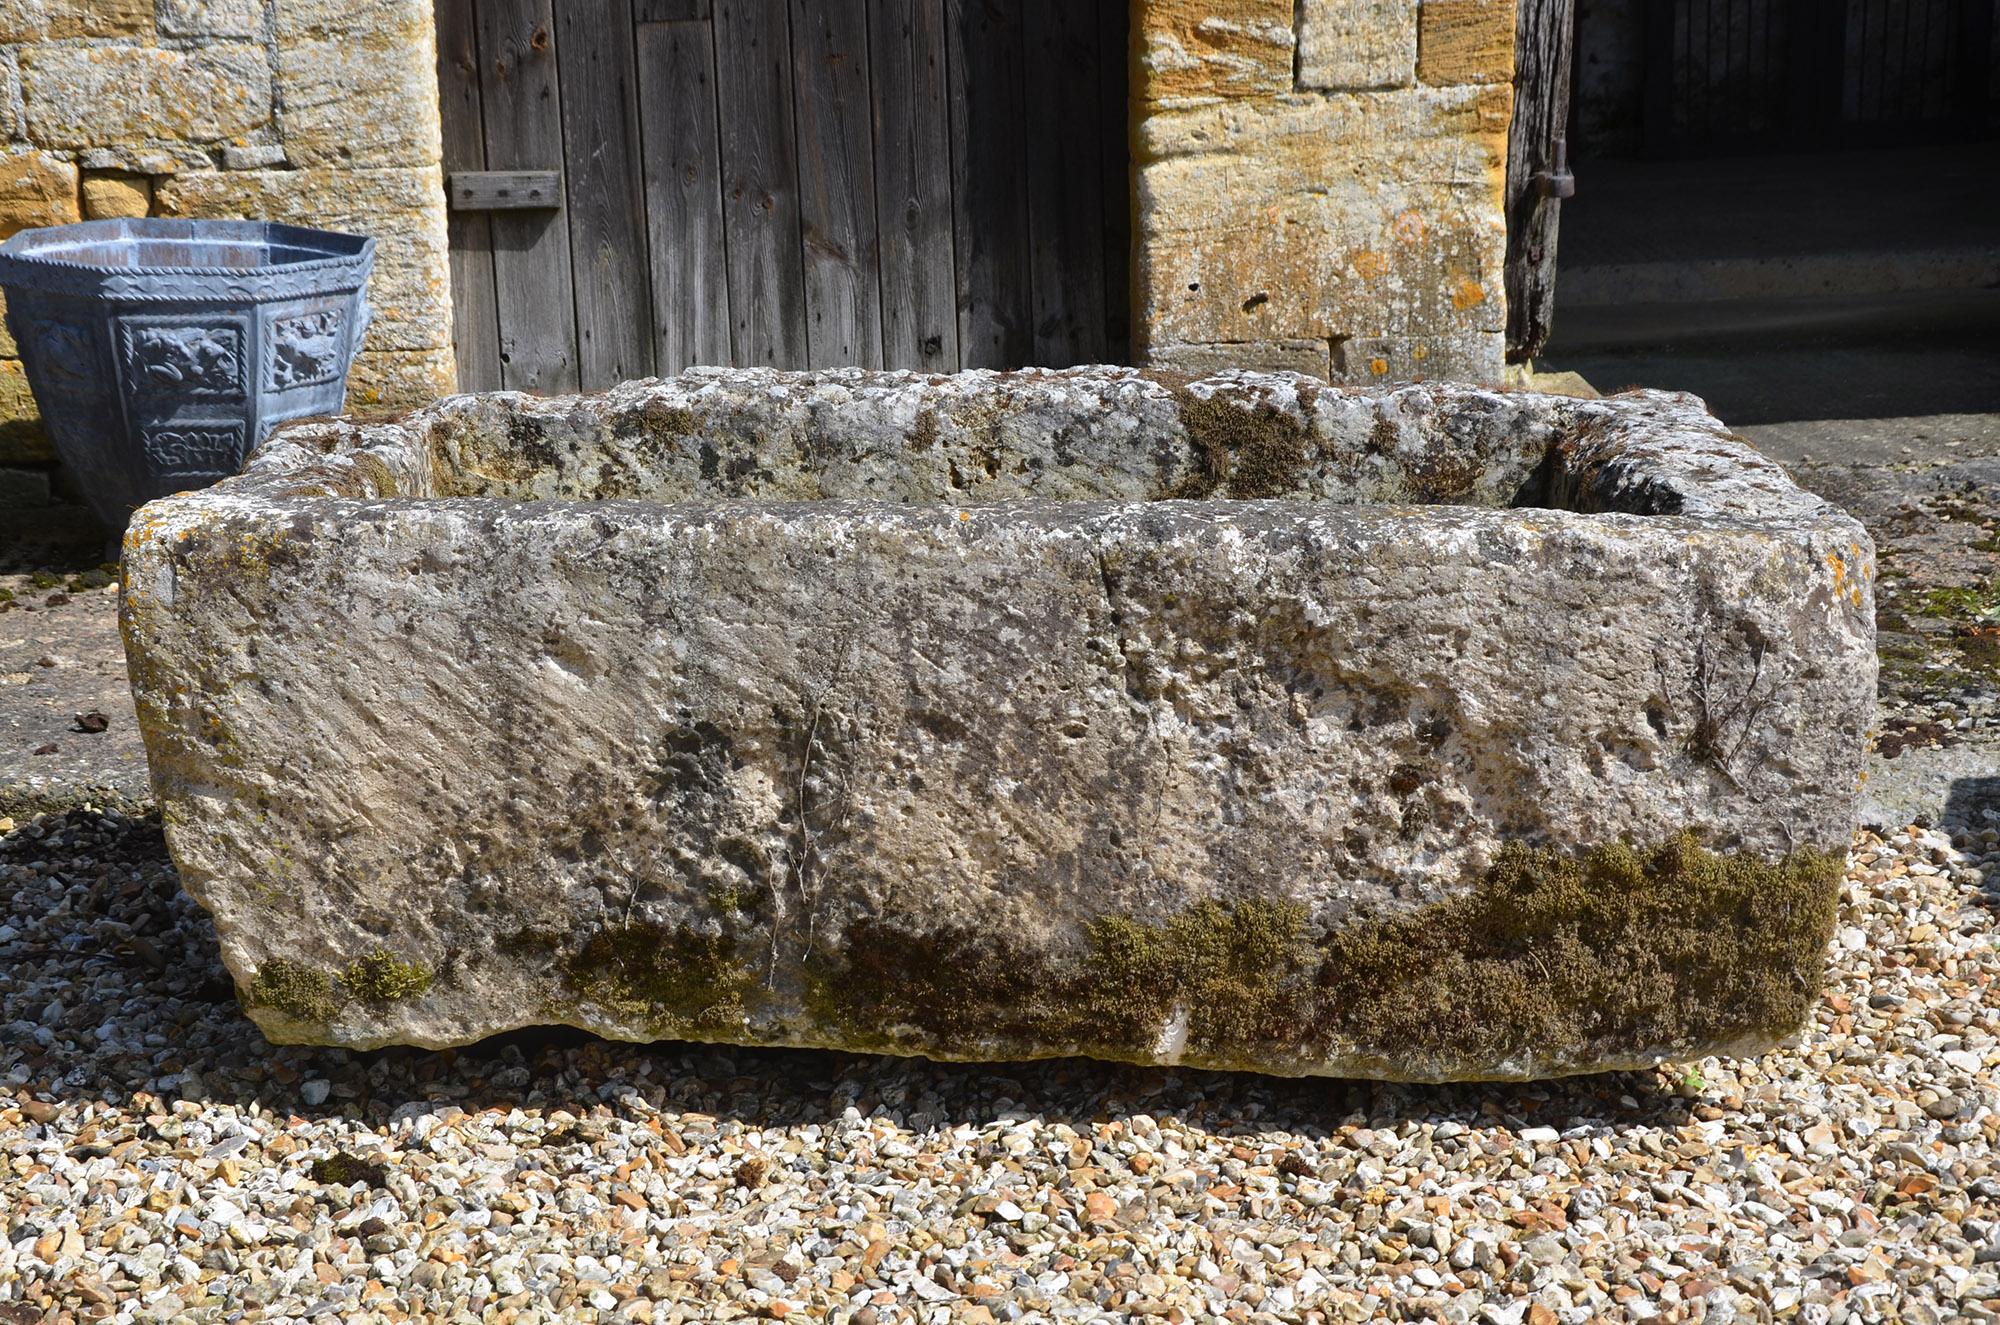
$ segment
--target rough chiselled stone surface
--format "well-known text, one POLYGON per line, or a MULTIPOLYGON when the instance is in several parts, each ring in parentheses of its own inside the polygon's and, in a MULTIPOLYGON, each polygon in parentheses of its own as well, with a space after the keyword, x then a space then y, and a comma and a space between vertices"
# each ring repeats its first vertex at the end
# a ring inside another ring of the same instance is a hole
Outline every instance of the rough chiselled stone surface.
MULTIPOLYGON (((1397 378, 1499 381, 1504 365, 1504 167, 1511 106, 1511 0, 1301 0, 1248 22, 1251 5, 1183 0, 1140 0, 1139 114, 1135 122, 1137 340, 1143 362, 1167 368, 1196 359, 1195 347, 1215 346, 1223 363, 1233 347, 1319 342, 1330 348, 1328 374, 1368 381, 1376 363, 1397 378), (1280 9, 1295 11, 1296 73, 1272 43, 1264 60, 1228 61, 1238 46, 1201 47, 1192 34, 1275 31, 1280 9), (1379 341, 1393 352, 1367 354, 1359 371, 1342 367, 1342 344, 1379 341)), ((1263 354, 1259 365, 1295 365, 1263 354)))
POLYGON ((29 41, 82 37, 111 37, 140 33, 150 27, 154 16, 153 0, 0 0, 0 42, 29 41))
POLYGON ((440 127, 435 56, 431 43, 431 7, 401 0, 360 11, 346 4, 331 14, 309 4, 296 13, 289 4, 278 7, 278 85, 285 111, 285 146, 294 165, 423 166, 437 161, 440 127))
POLYGON ((90 219, 138 218, 148 216, 151 208, 151 181, 145 176, 114 174, 89 175, 82 181, 81 196, 83 214, 90 219))
POLYGON ((1504 176, 1511 89, 1466 87, 1244 101, 1151 116, 1139 127, 1136 175, 1139 244, 1135 275, 1140 324, 1149 345, 1394 336, 1424 340, 1431 346, 1429 377, 1495 380, 1501 367, 1504 324, 1504 176))
POLYGON ((1769 1045, 1796 1028, 1815 994, 1873 701, 1872 550, 1861 528, 1731 437, 1689 397, 1639 393, 1601 402, 1428 385, 1354 393, 1291 375, 1151 376, 1124 369, 924 376, 703 370, 590 398, 457 397, 391 424, 309 424, 274 435, 242 478, 144 508, 127 534, 124 629, 155 788, 184 884, 210 909, 249 1010, 276 1039, 449 1045, 540 1022, 604 1032, 990 1058, 1069 1054, 1274 1071, 1421 1078, 1540 1076, 1769 1045))
POLYGON ((42 147, 78 149, 107 144, 156 143, 164 141, 214 141, 246 133, 269 123, 272 112, 271 76, 266 52, 259 46, 218 42, 192 51, 132 45, 75 46, 31 45, 22 47, 19 55, 28 137, 42 147))
POLYGON ((1296 372, 1323 379, 1331 377, 1331 347, 1325 340, 1297 340, 1153 345, 1148 354, 1148 364, 1155 369, 1201 376, 1223 371, 1240 370, 1296 372))
POLYGON ((1417 59, 1418 7, 1409 0, 1304 0, 1300 6, 1298 82, 1301 88, 1329 90, 1366 90, 1408 86, 1414 81, 1417 59))
POLYGON ((74 165, 58 155, 36 151, 0 154, 0 238, 9 237, 23 229, 71 223, 79 219, 78 171, 74 165))
POLYGON ((265 0, 161 0, 158 11, 160 28, 164 34, 178 38, 209 39, 227 38, 258 39, 264 35, 265 0))
POLYGON ((1420 17, 1417 74, 1426 84, 1505 83, 1513 78, 1515 55, 1515 0, 1427 0, 1418 8, 1420 17))
POLYGON ((1227 98, 1289 91, 1292 86, 1295 44, 1293 0, 1147 0, 1134 8, 1138 53, 1134 94, 1141 103, 1173 105, 1200 104, 1227 98))

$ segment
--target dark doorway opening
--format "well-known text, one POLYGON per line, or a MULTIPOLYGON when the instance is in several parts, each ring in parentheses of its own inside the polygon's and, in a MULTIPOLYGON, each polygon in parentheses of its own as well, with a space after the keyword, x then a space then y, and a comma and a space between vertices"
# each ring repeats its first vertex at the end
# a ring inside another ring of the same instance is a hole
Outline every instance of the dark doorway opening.
POLYGON ((1997 0, 1578 0, 1570 143, 1578 190, 1563 206, 1554 331, 1538 366, 1576 370, 1605 391, 1636 383, 1695 390, 1732 424, 1990 415, 2000 411, 2000 38, 1997 0))

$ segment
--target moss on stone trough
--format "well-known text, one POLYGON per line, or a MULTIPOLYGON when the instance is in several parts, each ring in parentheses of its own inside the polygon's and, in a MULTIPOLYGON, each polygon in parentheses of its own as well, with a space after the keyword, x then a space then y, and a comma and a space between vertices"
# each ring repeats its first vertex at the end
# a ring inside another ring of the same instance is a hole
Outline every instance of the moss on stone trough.
POLYGON ((354 995, 376 1003, 390 1003, 423 995, 433 984, 433 972, 423 964, 401 960, 381 948, 350 964, 343 973, 343 984, 354 995))
POLYGON ((260 966, 248 990, 248 1000, 252 1005, 271 1008, 301 1023, 318 1024, 330 1021, 344 1003, 335 990, 333 979, 325 971, 283 958, 272 958, 260 966))
POLYGON ((274 958, 261 963, 246 993, 251 1006, 270 1008, 303 1025, 322 1026, 331 1021, 352 999, 360 999, 379 1007, 426 994, 434 983, 434 972, 422 963, 406 961, 380 948, 350 964, 337 975, 286 958, 274 958))
POLYGON ((894 1051, 957 1054, 980 1044, 1005 1051, 1073 1052, 1118 1059, 1153 1060, 1184 1030, 1183 1062, 1224 1068, 1333 1059, 1436 1063, 1444 1076, 1468 1064, 1533 1060, 1543 1070, 1590 1063, 1607 1045, 1648 1045, 1669 1056, 1679 1046, 1780 1039, 1804 1021, 1834 922, 1841 865, 1836 856, 1803 850, 1780 862, 1707 852, 1685 833, 1647 852, 1613 844, 1579 855, 1511 844, 1472 891, 1386 918, 1353 918, 1319 939, 1308 934, 1304 909, 1262 901, 1200 904, 1157 924, 1117 916, 1091 924, 1081 949, 1061 954, 971 928, 925 936, 881 920, 850 927, 838 953, 821 953, 805 992, 808 1016, 842 1031, 843 1043, 894 1051))
POLYGON ((1249 408, 1220 396, 1200 396, 1187 389, 1185 382, 1161 378, 1174 396, 1184 427, 1202 467, 1181 479, 1164 496, 1176 499, 1206 499, 1222 494, 1238 499, 1270 498, 1296 490, 1308 455, 1309 430, 1302 421, 1269 401, 1259 401, 1249 408))
POLYGON ((641 922, 628 922, 601 929, 565 961, 564 971, 578 996, 613 1012, 642 1019, 662 1035, 677 1034, 699 1037, 743 1025, 761 990, 754 975, 740 956, 735 938, 690 927, 668 928, 641 922))

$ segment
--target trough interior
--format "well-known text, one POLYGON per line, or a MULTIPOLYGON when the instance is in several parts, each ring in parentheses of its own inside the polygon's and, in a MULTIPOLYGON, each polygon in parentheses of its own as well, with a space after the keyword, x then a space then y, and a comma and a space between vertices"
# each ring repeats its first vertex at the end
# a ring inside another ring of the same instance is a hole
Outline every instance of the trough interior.
POLYGON ((1282 499, 1330 504, 1605 510, 1563 472, 1564 443, 1586 425, 1565 402, 1545 396, 1418 387, 1378 394, 1306 389, 1282 403, 1249 395, 1198 397, 1170 385, 1145 395, 1021 405, 973 395, 815 402, 808 408, 737 397, 725 402, 642 392, 560 401, 509 394, 462 398, 428 417, 425 427, 436 495, 521 500, 650 501, 870 499, 911 504, 977 504, 1012 500, 1117 501, 1282 499))

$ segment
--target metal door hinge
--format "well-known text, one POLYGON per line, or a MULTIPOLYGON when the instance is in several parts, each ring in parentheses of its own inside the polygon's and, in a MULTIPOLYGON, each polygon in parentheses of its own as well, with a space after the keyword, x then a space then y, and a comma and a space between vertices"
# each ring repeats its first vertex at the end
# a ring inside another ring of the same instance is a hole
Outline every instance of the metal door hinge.
POLYGON ((1576 180, 1568 165, 1566 139, 1565 135, 1555 138, 1553 152, 1554 160, 1552 169, 1534 172, 1529 179, 1541 196, 1558 199, 1568 199, 1576 194, 1576 180))

